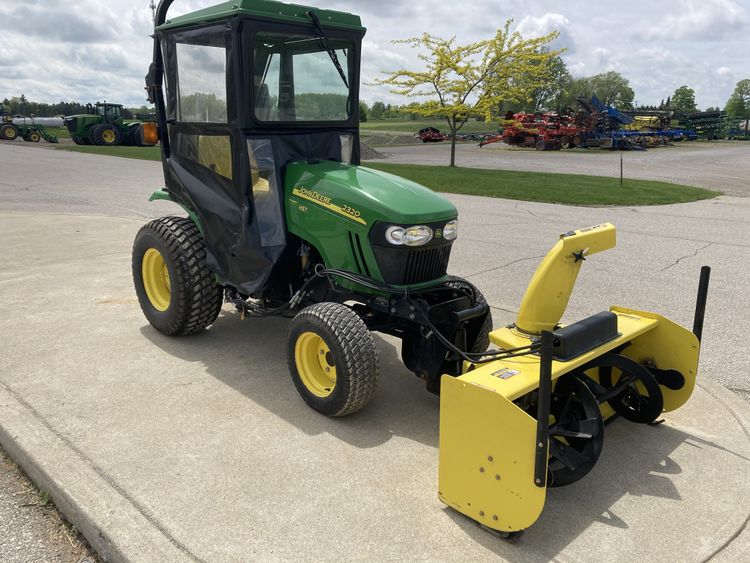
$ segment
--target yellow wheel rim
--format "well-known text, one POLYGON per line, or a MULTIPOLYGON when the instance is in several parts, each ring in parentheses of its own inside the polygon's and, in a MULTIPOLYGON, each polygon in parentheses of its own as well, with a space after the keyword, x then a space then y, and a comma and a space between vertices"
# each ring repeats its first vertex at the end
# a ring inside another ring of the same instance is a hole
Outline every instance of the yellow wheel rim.
POLYGON ((142 262, 142 277, 145 290, 148 298, 153 307, 159 311, 166 311, 170 305, 171 295, 171 288, 168 270, 164 259, 160 252, 154 248, 149 248, 144 254, 142 262))
POLYGON ((109 129, 105 129, 102 133, 102 139, 103 139, 105 143, 113 143, 115 139, 115 134, 113 130, 109 129))
POLYGON ((303 384, 313 395, 323 398, 330 396, 336 385, 336 369, 334 359, 329 347, 323 338, 312 332, 305 332, 298 337, 295 346, 295 360, 298 373, 303 384))
POLYGON ((30 137, 33 142, 38 142, 40 139, 40 135, 36 133, 32 133, 30 137))
POLYGON ((15 139, 17 135, 16 134, 16 130, 11 127, 9 127, 6 131, 6 138, 10 140, 15 139))

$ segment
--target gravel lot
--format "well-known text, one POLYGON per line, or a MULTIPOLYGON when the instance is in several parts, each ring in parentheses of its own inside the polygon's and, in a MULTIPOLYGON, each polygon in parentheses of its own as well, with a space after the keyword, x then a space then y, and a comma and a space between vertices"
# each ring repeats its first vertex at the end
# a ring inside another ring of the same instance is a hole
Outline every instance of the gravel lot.
MULTIPOLYGON (((750 197, 750 143, 740 142, 692 142, 643 151, 615 152, 591 149, 585 150, 538 152, 532 149, 515 148, 499 143, 480 148, 469 144, 457 145, 456 164, 463 167, 592 175, 618 177, 620 172, 620 158, 622 154, 624 177, 665 181, 717 190, 731 196, 750 197)), ((450 144, 445 143, 438 145, 422 145, 378 148, 389 157, 388 162, 397 163, 444 165, 449 162, 450 144)))
POLYGON ((0 448, 0 561, 7 563, 57 562, 94 563, 99 560, 76 532, 63 523, 59 514, 34 487, 0 448))

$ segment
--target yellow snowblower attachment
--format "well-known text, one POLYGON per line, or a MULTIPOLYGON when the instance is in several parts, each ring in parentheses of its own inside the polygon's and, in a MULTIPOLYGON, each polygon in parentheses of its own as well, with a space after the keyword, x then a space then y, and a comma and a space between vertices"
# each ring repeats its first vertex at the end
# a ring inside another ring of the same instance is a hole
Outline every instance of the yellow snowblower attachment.
POLYGON ((694 389, 710 268, 702 269, 693 333, 655 313, 616 307, 567 326, 559 325, 582 264, 588 256, 616 246, 615 226, 604 224, 563 234, 538 268, 527 289, 515 324, 492 332, 489 339, 501 350, 490 353, 480 361, 465 363, 461 377, 441 376, 439 496, 444 503, 511 540, 536 521, 544 506, 547 487, 561 486, 577 481, 592 469, 602 451, 604 420, 616 415, 636 423, 652 423, 665 411, 675 410, 686 402, 694 389))

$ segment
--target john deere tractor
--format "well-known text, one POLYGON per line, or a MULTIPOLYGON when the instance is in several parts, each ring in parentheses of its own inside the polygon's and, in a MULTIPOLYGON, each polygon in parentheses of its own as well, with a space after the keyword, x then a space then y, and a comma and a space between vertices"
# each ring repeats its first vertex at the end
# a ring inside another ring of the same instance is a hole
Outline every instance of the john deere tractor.
POLYGON ((87 113, 64 117, 64 124, 68 130, 74 143, 80 145, 92 145, 109 146, 120 145, 143 146, 156 144, 148 139, 148 134, 144 135, 142 121, 126 117, 122 105, 103 102, 98 102, 94 105, 88 104, 87 113))
MULTIPOLYGON (((616 415, 635 422, 650 422, 688 400, 696 378, 700 328, 695 334, 653 313, 618 307, 564 327, 559 322, 584 259, 615 244, 615 228, 610 224, 564 233, 532 279, 515 325, 493 331, 489 307, 479 290, 468 281, 448 275, 449 258, 458 233, 458 212, 452 203, 419 184, 359 165, 359 95, 361 42, 365 32, 358 16, 265 0, 236 0, 166 20, 171 0, 162 0, 156 10, 153 58, 146 80, 148 94, 156 109, 165 186, 150 197, 177 203, 187 215, 155 219, 141 228, 133 245, 132 270, 136 292, 144 314, 155 330, 172 337, 200 332, 216 321, 224 302, 243 317, 290 316, 286 356, 292 380, 305 403, 326 416, 344 416, 362 409, 377 390, 378 362, 372 331, 400 338, 403 363, 434 393, 441 393, 440 456, 440 498, 447 504, 510 539, 536 520, 544 503, 546 487, 572 483, 591 470, 603 448, 603 421, 616 415)), ((706 274, 698 313, 705 305, 706 274)))

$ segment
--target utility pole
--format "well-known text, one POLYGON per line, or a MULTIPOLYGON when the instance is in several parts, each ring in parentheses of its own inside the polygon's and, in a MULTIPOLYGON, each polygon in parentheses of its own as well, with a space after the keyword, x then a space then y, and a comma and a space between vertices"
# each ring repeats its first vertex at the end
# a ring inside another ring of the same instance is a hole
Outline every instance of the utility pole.
POLYGON ((156 6, 154 0, 150 0, 150 2, 149 6, 152 12, 152 20, 156 21, 155 20, 155 18, 156 6))

